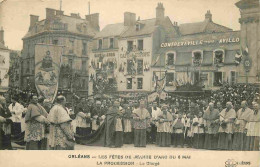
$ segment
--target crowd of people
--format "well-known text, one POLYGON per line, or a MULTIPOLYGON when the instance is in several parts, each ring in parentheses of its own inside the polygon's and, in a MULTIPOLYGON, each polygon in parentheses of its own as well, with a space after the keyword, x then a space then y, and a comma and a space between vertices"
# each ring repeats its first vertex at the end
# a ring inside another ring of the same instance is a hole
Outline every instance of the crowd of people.
POLYGON ((225 86, 219 90, 213 93, 211 97, 207 99, 186 99, 170 98, 166 100, 149 102, 145 99, 135 100, 130 100, 114 99, 110 100, 104 99, 89 99, 83 98, 72 107, 71 104, 66 102, 66 98, 60 94, 53 104, 46 99, 32 95, 28 105, 19 103, 19 99, 13 96, 9 107, 4 97, 0 97, 0 114, 1 134, 0 149, 12 149, 11 140, 12 136, 24 132, 24 139, 27 150, 69 150, 74 149, 75 143, 89 145, 96 145, 108 147, 121 147, 125 144, 134 144, 135 147, 146 147, 147 144, 154 144, 160 147, 186 147, 199 149, 222 150, 259 150, 260 128, 260 108, 258 102, 258 89, 249 85, 238 85, 234 86, 225 86))

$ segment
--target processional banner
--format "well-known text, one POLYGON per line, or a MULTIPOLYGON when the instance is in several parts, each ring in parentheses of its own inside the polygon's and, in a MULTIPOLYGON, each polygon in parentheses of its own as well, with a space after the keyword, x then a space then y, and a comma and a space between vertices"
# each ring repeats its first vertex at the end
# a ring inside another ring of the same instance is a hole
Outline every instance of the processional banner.
POLYGON ((51 100, 49 101, 53 102, 56 96, 58 89, 59 79, 60 67, 62 55, 62 46, 54 45, 40 44, 36 44, 35 47, 35 84, 38 94, 38 95, 42 96, 46 99, 51 100))

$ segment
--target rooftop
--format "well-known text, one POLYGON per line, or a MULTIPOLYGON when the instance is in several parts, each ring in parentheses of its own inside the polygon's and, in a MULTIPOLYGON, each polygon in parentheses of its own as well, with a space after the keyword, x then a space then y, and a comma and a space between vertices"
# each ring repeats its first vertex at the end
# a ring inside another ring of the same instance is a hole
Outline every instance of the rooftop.
POLYGON ((181 24, 179 25, 180 33, 183 35, 187 35, 203 33, 208 33, 221 32, 225 32, 232 31, 232 29, 218 24, 213 22, 212 19, 212 13, 211 15, 210 11, 207 11, 206 15, 205 13, 205 20, 200 22, 189 23, 181 24))
POLYGON ((128 26, 125 26, 124 23, 118 23, 114 24, 109 24, 105 26, 102 30, 103 31, 98 32, 95 37, 96 38, 103 38, 108 37, 119 36, 123 33, 128 29, 128 26))
POLYGON ((65 15, 64 16, 63 11, 52 9, 47 8, 46 11, 46 18, 42 20, 38 20, 39 16, 31 15, 30 21, 31 19, 31 21, 29 29, 27 33, 23 38, 27 38, 44 32, 51 31, 57 31, 61 32, 64 31, 69 32, 80 35, 85 35, 93 37, 98 31, 97 27, 98 25, 98 14, 86 15, 86 19, 82 19, 79 15, 80 14, 73 14, 72 12, 71 16, 65 15), (94 21, 97 25, 93 24, 94 21), (91 16, 93 15, 94 17, 91 16))

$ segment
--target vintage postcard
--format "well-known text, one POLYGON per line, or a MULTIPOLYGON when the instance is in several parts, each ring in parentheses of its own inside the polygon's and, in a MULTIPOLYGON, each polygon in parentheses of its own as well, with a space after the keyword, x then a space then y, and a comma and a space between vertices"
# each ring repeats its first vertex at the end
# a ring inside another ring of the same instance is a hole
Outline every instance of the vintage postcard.
POLYGON ((260 18, 260 0, 92 0, 0 0, 0 166, 10 167, 21 166, 101 166, 127 166, 226 167, 260 167, 260 18))

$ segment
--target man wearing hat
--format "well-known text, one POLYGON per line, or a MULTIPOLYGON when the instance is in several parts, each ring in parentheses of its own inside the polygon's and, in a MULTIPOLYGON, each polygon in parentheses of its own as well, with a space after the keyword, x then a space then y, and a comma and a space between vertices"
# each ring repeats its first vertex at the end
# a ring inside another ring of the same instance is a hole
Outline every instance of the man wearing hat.
POLYGON ((219 133, 218 145, 218 149, 225 150, 232 150, 232 137, 234 125, 234 122, 236 118, 236 113, 231 102, 227 102, 226 104, 226 108, 221 111, 219 115, 220 116, 219 118, 220 122, 219 133))
POLYGON ((150 119, 151 117, 148 111, 145 107, 145 101, 141 99, 139 108, 138 108, 133 111, 134 127, 134 146, 137 147, 146 147, 146 131, 147 129, 150 125, 150 119))

